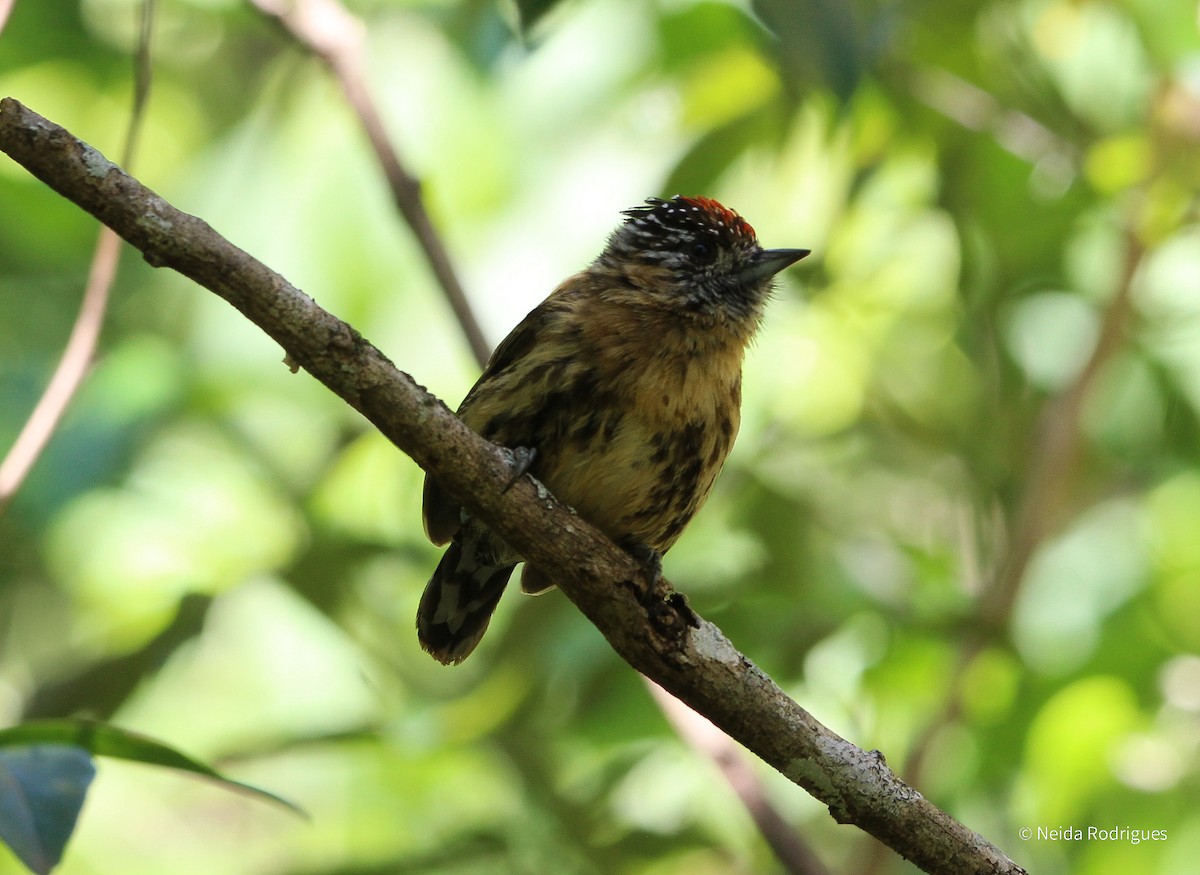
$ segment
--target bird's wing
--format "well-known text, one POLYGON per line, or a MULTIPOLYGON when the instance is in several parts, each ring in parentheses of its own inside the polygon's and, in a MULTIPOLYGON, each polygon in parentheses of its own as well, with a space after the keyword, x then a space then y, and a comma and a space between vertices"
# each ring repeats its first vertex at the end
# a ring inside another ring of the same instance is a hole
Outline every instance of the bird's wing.
MULTIPOLYGON (((460 405, 457 414, 467 425, 491 440, 496 440, 498 436, 484 433, 484 428, 490 420, 489 416, 479 414, 481 407, 492 409, 504 400, 490 397, 496 386, 503 384, 511 390, 512 381, 497 381, 499 377, 506 375, 533 350, 546 327, 562 311, 561 298, 556 291, 522 320, 496 348, 482 374, 460 405), (492 402, 481 406, 480 401, 492 402)), ((436 545, 442 545, 451 540, 461 527, 461 506, 430 476, 426 475, 423 492, 423 522, 426 535, 436 545)))

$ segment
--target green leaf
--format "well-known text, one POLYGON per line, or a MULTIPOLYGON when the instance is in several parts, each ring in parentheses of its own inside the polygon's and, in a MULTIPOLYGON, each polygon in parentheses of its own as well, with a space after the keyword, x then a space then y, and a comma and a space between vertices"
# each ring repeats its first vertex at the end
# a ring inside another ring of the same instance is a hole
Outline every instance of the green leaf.
POLYGON ((23 744, 0 749, 0 837, 27 867, 40 875, 50 872, 60 861, 66 844, 72 833, 88 789, 95 774, 95 767, 87 752, 77 747, 54 744, 23 744))
POLYGON ((228 787, 283 806, 305 818, 308 814, 296 805, 268 791, 227 778, 209 766, 151 738, 96 721, 80 720, 45 720, 29 722, 0 731, 0 754, 4 749, 33 745, 53 745, 74 746, 97 756, 103 756, 186 771, 214 780, 228 787))

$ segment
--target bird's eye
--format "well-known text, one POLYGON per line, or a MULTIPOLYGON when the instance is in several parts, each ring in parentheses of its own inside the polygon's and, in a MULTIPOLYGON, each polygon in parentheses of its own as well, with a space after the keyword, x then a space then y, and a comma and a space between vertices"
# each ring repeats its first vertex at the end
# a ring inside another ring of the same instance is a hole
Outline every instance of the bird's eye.
POLYGON ((702 242, 695 242, 691 248, 691 255, 694 260, 702 264, 710 263, 715 257, 716 252, 714 247, 709 244, 702 242))

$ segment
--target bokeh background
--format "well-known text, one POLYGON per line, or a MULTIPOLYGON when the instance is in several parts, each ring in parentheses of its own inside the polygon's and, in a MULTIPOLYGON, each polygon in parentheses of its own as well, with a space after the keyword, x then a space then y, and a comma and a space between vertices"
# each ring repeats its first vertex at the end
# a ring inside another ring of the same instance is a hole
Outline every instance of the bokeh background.
MULTIPOLYGON (((746 367, 744 427, 713 498, 665 563, 667 576, 821 721, 911 777, 921 791, 1039 874, 1194 873, 1200 844, 1200 10, 1192 0, 930 0, 924 3, 696 0, 527 2, 361 0, 350 7, 367 24, 369 82, 493 342, 565 277, 595 257, 622 210, 653 194, 710 194, 745 214, 766 246, 809 247, 815 254, 785 275, 746 367), (1021 828, 1165 829, 1164 841, 1021 840, 1021 828)), ((411 618, 437 553, 420 534, 420 470, 309 377, 289 374, 278 348, 216 297, 125 252, 94 372, 0 527, 0 721, 87 713, 154 736, 306 806, 310 823, 203 781, 105 760, 61 872, 262 875, 345 873, 769 873, 782 871, 714 766, 675 736, 638 679, 562 596, 507 597, 478 654, 447 670, 418 651, 411 618)), ((327 71, 254 7, 237 0, 165 0, 158 6, 152 96, 134 171, 148 184, 278 270, 360 331, 453 407, 478 374, 460 330, 399 218, 352 114, 327 71)), ((94 221, 0 158, 0 451, 8 447, 44 387, 76 314, 97 229, 94 221)), ((139 6, 134 0, 18 0, 0 40, 0 90, 116 157, 128 119, 139 6)), ((766 794, 834 873, 915 872, 763 766, 766 794)), ((0 873, 22 871, 0 850, 0 873)))

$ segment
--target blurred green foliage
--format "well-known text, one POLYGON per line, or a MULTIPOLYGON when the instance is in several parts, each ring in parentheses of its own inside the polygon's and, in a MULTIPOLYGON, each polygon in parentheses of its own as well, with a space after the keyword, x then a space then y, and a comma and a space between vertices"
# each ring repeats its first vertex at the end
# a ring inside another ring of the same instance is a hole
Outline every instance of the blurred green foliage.
MULTIPOLYGON (((623 210, 650 194, 707 193, 744 212, 767 246, 809 246, 816 254, 786 276, 747 364, 744 429, 714 497, 665 564, 668 577, 820 720, 905 772, 919 754, 918 789, 1041 874, 1192 873, 1200 850, 1200 157, 1200 41, 1195 3, 1178 0, 936 0, 922 4, 804 2, 363 0, 352 7, 368 23, 371 84, 494 340, 597 251, 623 210), (1038 827, 1165 829, 1164 841, 1038 839, 1038 827), (992 597, 1015 566, 1008 598, 992 597)), ((450 671, 418 652, 411 617, 436 555, 419 530, 420 471, 312 380, 288 373, 275 346, 216 298, 126 253, 94 373, 0 528, 0 721, 88 712, 161 739, 303 805, 313 823, 147 769, 105 761, 61 871, 144 873, 772 873, 778 866, 714 768, 674 737, 637 679, 561 596, 507 598, 478 655, 450 671)), ((360 329, 415 378, 454 405, 478 372, 384 187, 351 115, 325 70, 239 0, 165 0, 159 7, 154 90, 135 173, 182 208, 199 215, 360 329)), ((0 161, 0 444, 7 448, 45 384, 77 310, 96 224, 5 159, 0 161)), ((114 156, 127 120, 136 0, 18 0, 0 43, 0 88, 114 156)), ((912 872, 887 854, 873 870, 867 840, 764 767, 768 795, 835 872, 912 872)))

